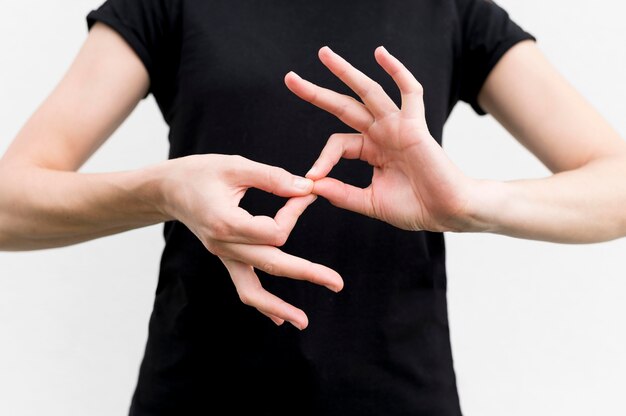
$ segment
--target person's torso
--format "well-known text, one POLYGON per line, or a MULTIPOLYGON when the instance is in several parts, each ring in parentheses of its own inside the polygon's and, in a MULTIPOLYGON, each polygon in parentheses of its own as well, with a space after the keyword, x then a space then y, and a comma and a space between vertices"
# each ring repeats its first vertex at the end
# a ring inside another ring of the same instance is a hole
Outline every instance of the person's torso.
MULTIPOLYGON (((257 272, 266 289, 308 313, 310 326, 301 332, 287 324, 278 327, 257 311, 241 303, 224 265, 180 222, 166 223, 166 242, 139 388, 145 401, 168 403, 185 401, 203 407, 197 414, 204 414, 222 402, 234 411, 255 409, 255 414, 378 415, 460 415, 450 348, 446 304, 445 250, 442 233, 401 231, 383 222, 338 209, 320 197, 301 217, 283 250, 332 268, 342 275, 346 285, 339 295, 312 284, 257 272), (242 392, 238 402, 228 402, 230 391, 242 392)), ((273 1, 187 0, 181 7, 179 56, 172 55, 170 83, 166 93, 155 94, 170 128, 171 157, 208 153, 236 154, 304 176, 332 133, 352 131, 333 116, 295 97, 283 83, 284 75, 291 70, 318 84, 347 94, 354 95, 319 62, 316 51, 326 44, 376 81, 399 104, 398 88, 374 61, 373 50, 381 44, 401 60, 424 86, 427 123, 432 134, 440 143, 444 124, 457 99, 454 71, 458 38, 451 2, 436 0, 372 1, 273 1)), ((358 186, 368 186, 373 168, 359 161, 342 161, 330 175, 358 186)), ((286 200, 250 189, 241 204, 253 214, 273 215, 286 200)))

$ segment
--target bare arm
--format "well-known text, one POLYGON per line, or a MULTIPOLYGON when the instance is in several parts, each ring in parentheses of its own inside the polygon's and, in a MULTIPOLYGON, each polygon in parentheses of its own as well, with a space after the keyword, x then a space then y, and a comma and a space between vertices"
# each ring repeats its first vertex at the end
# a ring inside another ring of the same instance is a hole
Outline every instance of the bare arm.
POLYGON ((488 77, 478 98, 480 105, 503 125, 517 139, 543 162, 554 174, 547 178, 505 182, 483 181, 484 192, 479 192, 472 208, 472 216, 480 229, 519 237, 571 243, 598 242, 617 238, 626 235, 626 165, 626 143, 606 121, 553 67, 533 42, 521 42, 506 53, 488 77))
POLYGON ((502 57, 485 82, 479 97, 479 103, 492 114, 518 139, 556 173, 548 178, 505 182, 478 180, 467 177, 451 161, 429 133, 424 117, 423 88, 402 63, 381 47, 375 51, 376 60, 398 85, 402 95, 402 105, 399 109, 378 84, 329 49, 321 48, 319 55, 325 66, 349 86, 361 98, 361 102, 311 83, 290 72, 284 81, 296 95, 334 114, 360 133, 332 135, 307 177, 316 180, 314 192, 326 198, 335 205, 381 219, 399 227, 410 230, 494 232, 517 237, 566 243, 586 243, 610 240, 626 235, 626 181, 626 144, 598 113, 579 95, 547 61, 532 40, 514 46, 502 57), (367 188, 361 189, 326 176, 342 157, 359 158, 373 166, 372 182, 367 188))
POLYGON ((313 181, 293 175, 280 168, 259 163, 234 155, 196 155, 166 161, 134 171, 94 174, 78 173, 78 169, 124 120, 145 94, 149 85, 149 76, 137 55, 113 29, 97 22, 65 77, 26 123, 0 162, 0 250, 28 250, 62 246, 169 220, 179 220, 193 232, 209 251, 220 258, 229 272, 242 301, 254 307, 278 324, 288 321, 303 330, 308 323, 305 313, 263 289, 254 268, 276 275, 313 282, 337 291, 344 285, 341 277, 331 269, 288 254, 277 248, 284 244, 300 215, 315 198, 312 194, 313 181), (250 186, 287 198, 287 203, 272 217, 251 215, 238 205, 250 186))
POLYGON ((123 121, 137 104, 148 88, 149 78, 142 64, 125 42, 105 25, 95 25, 72 65, 62 80, 26 123, 0 161, 0 248, 6 250, 25 250, 61 246, 162 221, 166 218, 150 201, 155 188, 143 185, 153 181, 135 172, 104 174, 78 174, 74 173, 123 121))

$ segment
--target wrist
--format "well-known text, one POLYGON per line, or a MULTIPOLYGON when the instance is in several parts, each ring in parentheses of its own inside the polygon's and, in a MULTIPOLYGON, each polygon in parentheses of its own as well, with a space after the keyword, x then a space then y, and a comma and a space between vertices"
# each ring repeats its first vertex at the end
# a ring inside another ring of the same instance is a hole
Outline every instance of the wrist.
POLYGON ((478 180, 472 179, 468 188, 465 206, 460 218, 460 225, 456 231, 461 232, 484 232, 497 233, 499 229, 499 218, 508 211, 506 204, 511 198, 507 197, 508 189, 506 182, 502 182, 493 180, 478 180))
POLYGON ((170 221, 176 219, 173 213, 172 204, 169 203, 171 197, 168 185, 168 174, 170 170, 171 161, 169 160, 145 167, 135 172, 136 175, 135 188, 136 195, 151 207, 161 222, 170 221))

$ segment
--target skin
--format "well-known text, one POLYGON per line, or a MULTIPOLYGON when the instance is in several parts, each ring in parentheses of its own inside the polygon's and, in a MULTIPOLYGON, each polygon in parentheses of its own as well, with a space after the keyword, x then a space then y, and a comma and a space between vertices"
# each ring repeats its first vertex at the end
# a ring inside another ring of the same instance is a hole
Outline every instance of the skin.
POLYGON ((134 171, 93 174, 78 173, 78 169, 124 120, 147 92, 149 85, 149 76, 140 59, 116 31, 98 22, 93 27, 66 75, 21 129, 0 162, 0 250, 31 250, 63 246, 174 219, 181 221, 202 241, 207 249, 220 258, 228 270, 242 302, 256 308, 278 324, 288 321, 301 330, 307 327, 308 319, 304 312, 263 289, 254 269, 262 270, 270 274, 320 284, 335 292, 343 287, 342 277, 332 269, 288 254, 279 249, 285 242, 300 215, 315 198, 312 181, 292 174, 278 167, 264 165, 235 155, 197 155, 170 160, 134 171), (251 186, 286 198, 286 203, 273 217, 253 216, 237 205, 251 186))
POLYGON ((327 47, 318 51, 321 62, 356 93, 360 101, 316 85, 291 72, 284 77, 287 87, 301 98, 333 114, 359 133, 332 135, 307 176, 315 181, 314 193, 326 198, 334 205, 382 220, 402 229, 465 232, 490 232, 529 239, 566 243, 589 243, 606 241, 626 235, 626 186, 622 178, 626 175, 626 143, 590 105, 551 65, 532 41, 523 41, 511 48, 501 59, 488 77, 478 97, 479 104, 490 113, 554 173, 548 178, 502 182, 469 178, 455 166, 430 134, 425 119, 422 87, 402 63, 382 47, 375 49, 375 60, 394 80, 401 92, 402 103, 399 109, 379 85, 327 47), (326 176, 341 158, 360 159, 374 167, 371 184, 363 190, 326 176))
POLYGON ((404 229, 440 231, 486 231, 526 238, 575 243, 602 241, 626 235, 626 215, 620 208, 626 201, 626 187, 619 182, 626 170, 626 145, 593 108, 556 72, 533 43, 523 41, 509 50, 492 71, 479 94, 479 103, 552 170, 555 175, 537 180, 502 182, 475 180, 464 175, 448 158, 429 133, 425 122, 421 85, 400 62, 380 47, 375 51, 375 59, 395 79, 402 93, 402 109, 397 108, 380 86, 325 47, 320 50, 321 61, 356 92, 362 102, 315 85, 291 73, 284 80, 295 94, 336 115, 359 133, 333 135, 305 180, 278 167, 264 165, 235 155, 197 155, 166 161, 134 171, 88 174, 77 171, 127 117, 149 89, 149 75, 138 57, 117 33, 102 23, 96 23, 63 79, 22 128, 0 162, 0 250, 30 250, 63 246, 170 220, 178 220, 185 224, 211 252, 223 261, 243 302, 259 310, 279 325, 286 321, 303 330, 308 324, 306 313, 263 289, 254 268, 278 276, 307 281, 339 292, 344 285, 341 276, 331 269, 280 251, 297 221, 317 193, 335 205, 377 218, 404 229), (326 176, 342 157, 363 159, 373 166, 372 185, 361 190, 326 176), (251 186, 284 197, 287 201, 274 217, 252 216, 237 205, 251 186))

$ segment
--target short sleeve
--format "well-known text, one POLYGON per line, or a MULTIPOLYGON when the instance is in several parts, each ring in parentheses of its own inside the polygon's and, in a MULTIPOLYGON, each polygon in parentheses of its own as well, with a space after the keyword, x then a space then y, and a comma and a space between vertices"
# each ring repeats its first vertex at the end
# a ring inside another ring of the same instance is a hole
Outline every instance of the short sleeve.
POLYGON ((505 10, 491 0, 457 0, 461 30, 461 52, 459 73, 460 77, 460 90, 459 99, 471 105, 475 112, 480 115, 487 114, 478 104, 477 97, 486 79, 490 72, 507 50, 517 43, 524 40, 531 40, 536 41, 535 37, 523 29, 513 21, 505 10))
POLYGON ((150 88, 147 94, 166 89, 163 84, 168 73, 172 72, 172 66, 174 62, 171 52, 176 50, 175 45, 177 38, 177 22, 179 18, 179 0, 107 0, 97 9, 90 12, 86 18, 89 31, 97 20, 109 26, 119 33, 136 53, 144 65, 150 77, 150 88))

